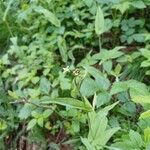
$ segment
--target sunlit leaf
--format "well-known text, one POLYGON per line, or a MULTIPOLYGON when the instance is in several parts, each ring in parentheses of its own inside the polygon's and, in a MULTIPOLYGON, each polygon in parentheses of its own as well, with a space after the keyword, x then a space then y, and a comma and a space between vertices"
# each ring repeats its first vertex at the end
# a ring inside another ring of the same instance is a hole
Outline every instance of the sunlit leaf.
POLYGON ((97 10, 95 21, 95 31, 97 35, 99 35, 103 33, 104 31, 104 17, 103 12, 100 6, 99 7, 98 5, 97 10))

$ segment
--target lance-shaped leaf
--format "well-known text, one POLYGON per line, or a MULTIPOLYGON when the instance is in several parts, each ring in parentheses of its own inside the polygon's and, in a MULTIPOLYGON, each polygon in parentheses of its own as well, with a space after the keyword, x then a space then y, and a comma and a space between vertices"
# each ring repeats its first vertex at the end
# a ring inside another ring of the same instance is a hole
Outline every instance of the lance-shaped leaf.
POLYGON ((45 19, 46 19, 50 22, 57 27, 60 27, 60 22, 55 15, 56 14, 54 14, 50 11, 46 9, 41 6, 37 7, 35 7, 34 10, 35 11, 44 15, 45 19))
POLYGON ((103 33, 104 31, 104 16, 102 10, 100 6, 98 6, 95 20, 95 31, 97 35, 99 35, 103 33))
POLYGON ((85 102, 72 98, 66 98, 68 97, 64 98, 56 98, 52 99, 46 96, 42 98, 40 103, 43 104, 57 104, 73 108, 75 108, 88 111, 92 111, 93 107, 92 109, 92 105, 91 107, 87 102, 85 102))

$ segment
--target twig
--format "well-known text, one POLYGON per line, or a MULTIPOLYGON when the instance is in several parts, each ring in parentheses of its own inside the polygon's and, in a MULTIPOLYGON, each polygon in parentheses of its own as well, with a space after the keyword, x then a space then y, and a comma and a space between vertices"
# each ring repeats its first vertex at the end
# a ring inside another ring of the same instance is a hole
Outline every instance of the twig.
POLYGON ((10 102, 10 104, 14 104, 23 103, 28 103, 34 105, 34 106, 42 108, 46 108, 54 110, 54 108, 50 106, 45 105, 41 105, 30 101, 24 98, 21 100, 17 100, 13 102, 10 102))

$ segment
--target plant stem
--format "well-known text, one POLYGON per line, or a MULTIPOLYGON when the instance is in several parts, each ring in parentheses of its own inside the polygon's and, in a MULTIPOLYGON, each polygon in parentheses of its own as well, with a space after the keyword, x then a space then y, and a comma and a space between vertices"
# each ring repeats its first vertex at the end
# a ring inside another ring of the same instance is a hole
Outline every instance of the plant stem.
POLYGON ((101 36, 99 34, 99 51, 103 50, 102 49, 101 42, 101 36))
POLYGON ((11 36, 12 38, 13 36, 13 34, 10 28, 9 24, 7 20, 5 20, 5 23, 11 36))

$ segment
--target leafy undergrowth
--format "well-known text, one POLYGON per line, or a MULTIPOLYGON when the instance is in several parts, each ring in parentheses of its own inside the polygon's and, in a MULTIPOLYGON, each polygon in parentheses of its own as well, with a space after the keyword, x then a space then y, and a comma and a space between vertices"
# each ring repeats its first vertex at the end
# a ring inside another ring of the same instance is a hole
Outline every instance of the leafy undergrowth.
POLYGON ((0 0, 0 7, 0 92, 0 149, 37 150, 132 150, 150 150, 150 43, 150 12, 150 0, 44 0, 0 0))

